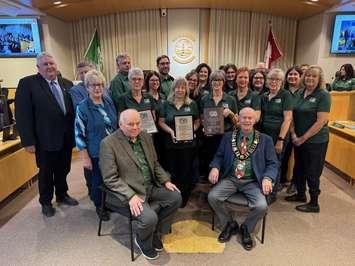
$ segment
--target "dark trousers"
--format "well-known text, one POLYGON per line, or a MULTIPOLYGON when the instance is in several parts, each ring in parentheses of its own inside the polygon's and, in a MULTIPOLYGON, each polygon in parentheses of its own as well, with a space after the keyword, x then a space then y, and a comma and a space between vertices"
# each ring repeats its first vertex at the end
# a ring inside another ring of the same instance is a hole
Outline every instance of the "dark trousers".
POLYGON ((37 165, 39 169, 38 177, 39 195, 40 195, 39 200, 40 204, 45 205, 50 205, 52 200, 55 187, 55 192, 57 199, 60 199, 67 195, 68 187, 66 179, 67 174, 70 172, 72 152, 72 148, 71 145, 64 145, 62 149, 57 151, 47 151, 36 148, 36 159, 37 165))
POLYGON ((201 146, 199 154, 200 162, 200 174, 207 178, 209 173, 209 164, 211 163, 218 148, 223 135, 216 135, 212 136, 205 136, 203 139, 202 148, 201 146))
POLYGON ((91 178, 91 184, 90 197, 96 207, 99 208, 101 205, 101 197, 102 199, 100 187, 102 185, 103 181, 101 173, 99 166, 99 158, 91 158, 92 165, 91 178))
MULTIPOLYGON (((292 141, 289 141, 286 146, 283 158, 281 164, 281 168, 280 183, 286 183, 288 179, 287 175, 288 171, 288 166, 291 155, 294 148, 292 141)), ((291 179, 291 183, 295 184, 295 177, 296 179, 295 171, 295 167, 293 170, 293 174, 291 179)))
POLYGON ((91 192, 91 181, 92 171, 88 169, 84 168, 83 169, 84 175, 86 183, 86 187, 87 185, 89 196, 91 192))
POLYGON ((167 152, 168 166, 168 170, 170 173, 172 182, 178 187, 181 192, 181 197, 182 195, 183 202, 187 202, 191 193, 193 186, 193 166, 194 160, 196 156, 195 154, 196 150, 193 146, 180 149, 168 149, 167 152))
POLYGON ((320 193, 320 178, 324 165, 328 142, 324 143, 305 143, 295 148, 295 167, 297 179, 296 185, 298 194, 300 195, 304 195, 306 190, 306 180, 309 188, 309 193, 311 197, 311 201, 317 201, 318 197, 320 193))

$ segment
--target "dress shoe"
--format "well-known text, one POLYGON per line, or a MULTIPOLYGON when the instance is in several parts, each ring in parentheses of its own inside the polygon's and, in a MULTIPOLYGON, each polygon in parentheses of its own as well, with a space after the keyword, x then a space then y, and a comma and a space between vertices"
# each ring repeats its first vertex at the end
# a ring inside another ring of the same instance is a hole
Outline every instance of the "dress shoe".
POLYGON ((110 213, 106 210, 101 211, 101 209, 100 208, 96 208, 96 212, 99 218, 100 218, 104 221, 109 221, 110 219, 110 213))
POLYGON ((250 251, 253 247, 253 242, 250 234, 246 225, 244 224, 242 224, 240 228, 241 234, 241 243, 244 249, 247 249, 245 250, 250 251))
POLYGON ((55 207, 54 209, 52 205, 42 205, 42 211, 43 215, 47 217, 51 217, 55 215, 55 207))
POLYGON ((136 235, 135 239, 135 243, 136 245, 142 253, 142 254, 146 259, 150 260, 154 260, 158 258, 160 256, 154 248, 147 247, 136 235))
POLYGON ((65 195, 64 197, 60 198, 58 198, 56 199, 57 203, 66 205, 71 206, 75 206, 79 204, 79 202, 75 199, 69 196, 70 195, 65 195))
POLYGON ((295 207, 296 209, 297 210, 303 212, 314 213, 318 213, 320 212, 320 208, 318 204, 314 205, 310 203, 308 203, 306 204, 300 205, 295 207))
POLYGON ((153 242, 152 240, 153 247, 156 251, 160 252, 163 251, 164 247, 163 248, 163 244, 159 236, 155 234, 153 236, 153 242))
POLYGON ((285 197, 285 200, 289 202, 307 202, 307 199, 305 195, 294 194, 294 195, 289 196, 285 197))
POLYGON ((297 192, 296 187, 296 185, 292 183, 288 186, 288 187, 286 191, 287 194, 293 194, 297 192))
POLYGON ((224 243, 230 240, 231 236, 237 234, 239 227, 238 223, 236 221, 232 221, 227 223, 223 230, 218 237, 218 241, 221 243, 224 243))

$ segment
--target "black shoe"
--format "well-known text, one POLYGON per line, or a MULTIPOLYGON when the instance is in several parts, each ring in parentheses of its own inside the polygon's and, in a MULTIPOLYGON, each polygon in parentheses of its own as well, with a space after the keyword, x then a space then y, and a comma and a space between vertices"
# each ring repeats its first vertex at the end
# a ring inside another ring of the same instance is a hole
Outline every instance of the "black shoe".
POLYGON ((144 246, 143 242, 139 240, 139 239, 136 235, 135 239, 135 243, 139 249, 142 253, 143 256, 149 260, 153 260, 158 258, 160 256, 154 248, 149 248, 144 246))
POLYGON ((224 243, 230 240, 231 236, 237 234, 239 229, 239 226, 236 221, 232 221, 227 223, 223 230, 218 237, 218 240, 220 243, 224 243))
POLYGON ((104 221, 109 221, 110 219, 110 213, 106 210, 101 211, 101 209, 100 208, 96 208, 96 212, 99 218, 100 218, 104 221))
POLYGON ((51 217, 55 215, 55 208, 51 205, 42 205, 42 211, 43 215, 47 217, 51 217))
POLYGON ((275 195, 271 195, 266 197, 267 203, 269 205, 274 204, 272 203, 276 202, 277 199, 275 195))
POLYGON ((75 206, 79 204, 79 202, 75 199, 69 196, 70 195, 65 195, 64 197, 60 198, 58 198, 56 199, 57 203, 66 205, 71 206, 75 206))
POLYGON ((294 194, 294 195, 289 196, 285 197, 285 200, 289 202, 307 202, 307 199, 305 195, 294 194))
POLYGON ((320 212, 320 208, 318 204, 314 205, 310 203, 308 203, 306 204, 300 205, 295 207, 296 209, 297 210, 303 212, 314 213, 318 213, 320 212))
POLYGON ((163 251, 164 247, 163 248, 163 244, 161 240, 158 236, 154 234, 153 239, 153 243, 152 241, 153 247, 155 250, 156 251, 160 252, 163 251))
POLYGON ((292 183, 291 183, 287 189, 286 192, 288 194, 293 194, 297 192, 296 187, 296 185, 292 183))
POLYGON ((288 186, 284 183, 279 183, 277 187, 277 191, 280 192, 281 191, 286 187, 288 186))
POLYGON ((240 228, 241 234, 241 243, 244 249, 247 249, 245 250, 250 251, 253 247, 253 242, 247 227, 245 224, 242 224, 240 228))

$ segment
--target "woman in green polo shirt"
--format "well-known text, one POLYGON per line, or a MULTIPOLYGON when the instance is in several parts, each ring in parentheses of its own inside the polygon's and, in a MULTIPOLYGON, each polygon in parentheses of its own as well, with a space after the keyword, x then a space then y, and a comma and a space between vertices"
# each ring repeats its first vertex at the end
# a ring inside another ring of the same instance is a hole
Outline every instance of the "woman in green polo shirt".
MULTIPOLYGON (((285 82, 284 89, 290 92, 292 99, 293 106, 297 100, 299 96, 298 92, 302 88, 301 83, 301 79, 303 72, 301 68, 297 66, 293 66, 286 71, 285 78, 285 82)), ((286 183, 288 179, 287 177, 289 160, 293 149, 294 144, 290 140, 286 145, 286 146, 282 162, 281 169, 280 183, 286 183)), ((294 194, 296 191, 296 185, 295 178, 297 178, 295 175, 295 171, 293 171, 292 179, 288 188, 287 189, 287 194, 294 194)))
POLYGON ((236 84, 237 88, 236 90, 229 93, 232 97, 234 97, 237 103, 237 106, 238 112, 244 108, 245 107, 249 107, 253 108, 256 112, 257 117, 256 121, 258 122, 260 118, 260 104, 258 95, 252 91, 249 87, 249 83, 250 73, 249 69, 246 67, 241 67, 237 69, 236 78, 236 84))
MULTIPOLYGON (((281 69, 275 68, 267 74, 267 82, 269 91, 261 95, 260 101, 261 103, 261 110, 260 131, 272 137, 275 147, 275 151, 281 164, 283 158, 284 150, 289 140, 289 130, 292 119, 292 99, 290 93, 283 89, 284 73, 281 69)), ((276 200, 276 195, 279 188, 279 179, 277 179, 274 185, 270 199, 272 203, 276 200)))
MULTIPOLYGON (((211 93, 207 95, 203 96, 200 102, 200 113, 202 120, 204 119, 203 115, 206 108, 218 108, 223 110, 223 114, 224 132, 231 131, 236 125, 238 121, 237 114, 238 111, 237 106, 235 99, 231 96, 223 92, 223 88, 225 81, 225 75, 223 70, 217 70, 212 73, 210 77, 211 93)), ((209 165, 213 158, 218 147, 223 134, 208 135, 204 127, 204 135, 203 142, 202 146, 200 150, 201 169, 201 173, 206 179, 209 172, 209 165)))
POLYGON ((159 125, 165 133, 165 153, 168 164, 168 170, 172 176, 172 180, 177 186, 181 192, 182 200, 182 207, 185 207, 188 201, 192 188, 193 178, 192 180, 193 164, 196 154, 196 139, 194 138, 190 140, 181 140, 177 139, 176 125, 176 121, 181 121, 181 123, 188 123, 191 118, 193 134, 199 128, 200 124, 198 109, 196 103, 189 98, 189 92, 186 79, 182 78, 177 78, 173 83, 171 91, 168 98, 164 103, 160 113, 159 125))
POLYGON ((295 164, 297 179, 297 193, 285 198, 287 201, 298 202, 306 202, 307 200, 305 193, 306 189, 306 180, 309 188, 310 202, 296 207, 297 210, 303 212, 312 212, 316 213, 320 211, 318 202, 320 177, 323 169, 329 138, 329 129, 327 125, 329 117, 331 102, 329 93, 325 89, 325 84, 324 73, 321 67, 317 66, 311 66, 306 70, 302 79, 305 88, 300 90, 300 96, 295 105, 293 113, 294 124, 291 128, 291 135, 292 141, 295 146, 295 164))
POLYGON ((336 78, 331 85, 331 90, 334 91, 350 91, 355 90, 355 79, 354 70, 351 64, 345 64, 341 66, 340 70, 340 74, 339 78, 336 78))

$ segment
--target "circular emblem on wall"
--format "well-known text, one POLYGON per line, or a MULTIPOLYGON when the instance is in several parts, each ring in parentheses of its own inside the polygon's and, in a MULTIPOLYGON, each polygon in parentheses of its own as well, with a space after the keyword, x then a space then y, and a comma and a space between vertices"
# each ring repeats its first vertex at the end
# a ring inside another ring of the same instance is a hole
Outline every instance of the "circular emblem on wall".
POLYGON ((174 40, 174 52, 173 59, 177 62, 181 64, 186 64, 191 62, 195 59, 194 52, 194 40, 185 36, 183 36, 174 40))

